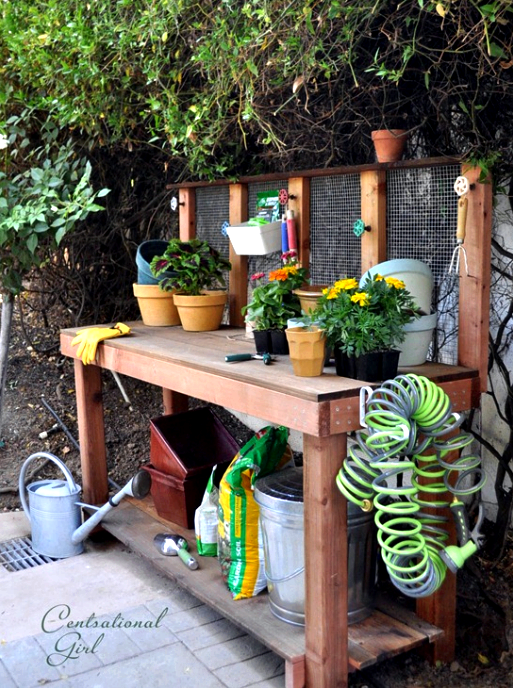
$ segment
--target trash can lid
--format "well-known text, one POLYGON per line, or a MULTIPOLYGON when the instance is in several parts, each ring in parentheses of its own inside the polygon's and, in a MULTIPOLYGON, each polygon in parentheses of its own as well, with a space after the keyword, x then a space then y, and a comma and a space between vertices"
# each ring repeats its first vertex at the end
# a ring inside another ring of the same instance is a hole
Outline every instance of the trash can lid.
POLYGON ((255 499, 259 505, 273 509, 278 509, 282 507, 288 512, 299 513, 303 511, 303 469, 299 467, 291 467, 270 474, 260 479, 257 479, 255 483, 255 499))

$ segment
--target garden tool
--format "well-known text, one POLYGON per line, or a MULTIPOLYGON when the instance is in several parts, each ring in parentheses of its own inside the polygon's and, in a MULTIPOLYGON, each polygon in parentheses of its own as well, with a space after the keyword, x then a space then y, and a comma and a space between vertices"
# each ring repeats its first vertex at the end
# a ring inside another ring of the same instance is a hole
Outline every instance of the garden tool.
POLYGON ((178 555, 183 562, 189 569, 194 570, 198 569, 199 567, 198 561, 188 552, 188 543, 184 538, 176 534, 168 533, 159 533, 154 538, 155 545, 162 554, 168 556, 174 556, 178 555))
POLYGON ((104 340, 117 337, 124 335, 129 334, 131 330, 128 326, 119 322, 111 327, 97 327, 82 329, 71 342, 72 346, 78 345, 77 353, 77 357, 82 359, 82 361, 85 365, 94 363, 98 344, 104 340))
POLYGON ((455 573, 464 565, 466 560, 483 546, 484 536, 481 532, 481 526, 484 519, 484 511, 482 503, 479 504, 478 516, 474 529, 469 533, 468 519, 464 504, 458 500, 456 498, 451 505, 451 509, 455 517, 460 546, 450 545, 440 552, 440 557, 451 572, 455 573))
POLYGON ((53 558, 65 558, 77 555, 83 552, 83 541, 101 521, 104 516, 126 496, 142 499, 149 493, 151 485, 151 476, 147 471, 141 470, 101 508, 79 502, 81 487, 75 483, 67 466, 55 456, 46 452, 38 452, 28 457, 22 467, 19 478, 19 488, 20 500, 26 515, 31 524, 32 547, 35 552, 53 558), (26 473, 30 463, 36 458, 43 458, 56 464, 65 475, 66 480, 40 480, 25 486, 26 473), (94 514, 82 524, 81 506, 95 510, 94 514))
POLYGON ((458 202, 457 223, 457 231, 456 235, 457 243, 453 253, 448 273, 450 274, 454 271, 457 276, 459 274, 460 264, 460 255, 463 254, 465 266, 465 273, 468 277, 468 267, 466 251, 463 245, 465 238, 465 234, 468 204, 468 200, 467 196, 470 186, 466 177, 461 176, 456 179, 454 185, 454 189, 459 198, 458 202))
POLYGON ((253 360, 262 360, 265 365, 269 365, 276 359, 268 353, 260 354, 256 354, 247 353, 243 354, 234 354, 225 356, 225 362, 237 362, 253 360))

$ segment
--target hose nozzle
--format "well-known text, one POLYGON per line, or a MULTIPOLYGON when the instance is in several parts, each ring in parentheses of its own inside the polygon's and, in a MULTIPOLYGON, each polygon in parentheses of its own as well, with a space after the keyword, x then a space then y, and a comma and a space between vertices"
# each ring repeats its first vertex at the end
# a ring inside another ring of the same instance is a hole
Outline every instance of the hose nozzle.
POLYGON ((464 566, 466 560, 472 556, 478 549, 477 544, 470 539, 466 544, 460 547, 456 546, 449 546, 439 553, 440 557, 451 572, 455 573, 464 566))

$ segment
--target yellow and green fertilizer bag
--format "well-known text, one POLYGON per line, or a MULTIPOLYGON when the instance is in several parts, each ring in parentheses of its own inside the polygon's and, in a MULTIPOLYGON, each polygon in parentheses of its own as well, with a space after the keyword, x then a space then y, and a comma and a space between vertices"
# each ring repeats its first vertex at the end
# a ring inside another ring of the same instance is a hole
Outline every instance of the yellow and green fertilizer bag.
POLYGON ((283 467, 290 463, 292 455, 287 443, 289 430, 282 426, 267 426, 254 435, 234 458, 220 482, 219 494, 218 553, 222 574, 235 600, 255 596, 267 587, 262 543, 259 524, 259 507, 253 496, 253 488, 255 480, 283 467))

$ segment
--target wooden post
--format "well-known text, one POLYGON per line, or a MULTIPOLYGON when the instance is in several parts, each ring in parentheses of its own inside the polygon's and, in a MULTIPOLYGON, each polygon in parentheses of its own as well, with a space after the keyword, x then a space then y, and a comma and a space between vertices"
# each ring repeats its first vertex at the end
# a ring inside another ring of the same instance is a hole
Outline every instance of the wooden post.
POLYGON ((458 361, 460 365, 478 369, 480 374, 481 392, 487 392, 487 382, 491 265, 491 244, 493 191, 491 182, 483 183, 478 182, 480 172, 479 168, 462 168, 462 173, 473 187, 467 193, 468 205, 465 239, 463 245, 467 255, 468 271, 467 276, 463 254, 460 258, 459 317, 458 352, 458 361))
POLYGON ((101 368, 94 365, 85 365, 79 360, 75 358, 74 363, 78 429, 79 436, 83 491, 82 499, 85 503, 96 505, 105 503, 108 498, 108 483, 104 427, 101 368))
MULTIPOLYGON (((441 587, 433 594, 428 597, 420 598, 416 601, 416 611, 418 616, 444 631, 443 637, 427 646, 422 648, 422 653, 433 665, 437 662, 449 663, 454 659, 456 643, 455 627, 456 619, 456 604, 457 582, 456 575, 447 570, 445 579, 441 587)), ((438 485, 440 478, 435 477, 417 476, 420 487, 418 498, 423 502, 435 502, 441 500, 449 504, 452 500, 452 492, 429 492, 422 489, 423 485, 433 484, 438 485)), ((442 527, 448 531, 449 537, 447 544, 456 544, 456 530, 453 516, 449 508, 431 508, 426 506, 422 508, 422 512, 439 516, 441 515, 447 517, 447 524, 442 527)), ((444 461, 451 463, 458 458, 460 452, 452 451, 444 456, 444 461)), ((434 449, 427 449, 426 455, 435 453, 434 449)), ((458 434, 457 430, 451 433, 449 437, 458 434)), ((423 440, 419 436, 419 441, 423 440)))
POLYGON ((188 395, 164 388, 162 389, 163 397, 163 414, 166 415, 176 413, 184 412, 188 410, 188 395))
POLYGON ((346 454, 347 435, 342 434, 325 437, 315 437, 304 433, 304 505, 305 543, 305 632, 306 654, 305 659, 306 685, 318 688, 346 688, 348 667, 347 580, 347 502, 337 489, 335 479, 343 458, 346 454))
POLYGON ((294 211, 298 241, 298 258, 302 266, 307 269, 309 268, 310 254, 310 180, 307 176, 288 179, 288 188, 289 198, 288 205, 289 209, 294 211))
POLYGON ((362 274, 375 265, 386 260, 387 256, 386 251, 386 171, 381 169, 360 172, 361 194, 361 218, 366 226, 370 227, 370 231, 365 231, 361 238, 361 270, 362 274))
POLYGON ((184 188, 179 190, 179 231, 180 239, 184 241, 188 241, 196 236, 196 213, 195 190, 194 188, 184 188))
MULTIPOLYGON (((241 312, 242 307, 247 304, 248 260, 247 256, 237 255, 230 241, 229 253, 229 257, 232 264, 232 268, 229 278, 229 313, 230 325, 238 327, 244 327, 244 318, 241 312)), ((248 188, 246 184, 230 184, 229 201, 229 219, 230 225, 236 225, 248 220, 248 188)))

